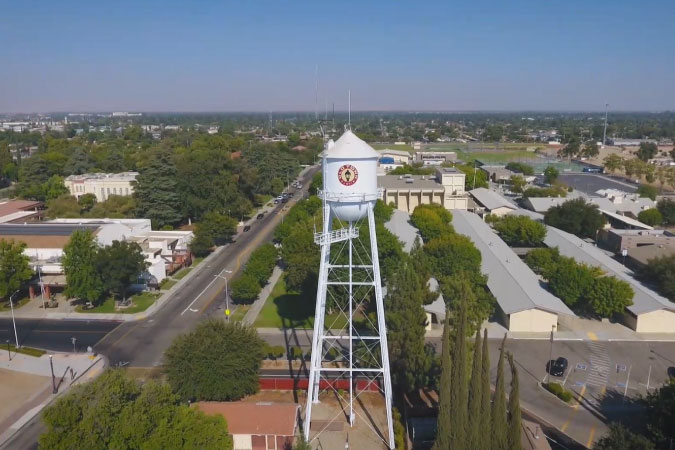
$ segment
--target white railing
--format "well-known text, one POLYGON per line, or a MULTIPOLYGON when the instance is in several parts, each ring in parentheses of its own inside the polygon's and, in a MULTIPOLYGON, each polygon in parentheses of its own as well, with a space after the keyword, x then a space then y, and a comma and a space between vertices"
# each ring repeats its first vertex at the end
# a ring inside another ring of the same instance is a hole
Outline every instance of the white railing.
POLYGON ((318 193, 319 198, 323 199, 330 202, 347 202, 351 203, 360 202, 367 202, 376 201, 379 197, 379 189, 377 193, 343 193, 329 192, 321 190, 318 193))
POLYGON ((344 241, 350 239, 359 238, 359 232, 358 228, 350 227, 348 228, 343 228, 331 231, 327 233, 314 233, 314 242, 319 245, 327 244, 344 241))

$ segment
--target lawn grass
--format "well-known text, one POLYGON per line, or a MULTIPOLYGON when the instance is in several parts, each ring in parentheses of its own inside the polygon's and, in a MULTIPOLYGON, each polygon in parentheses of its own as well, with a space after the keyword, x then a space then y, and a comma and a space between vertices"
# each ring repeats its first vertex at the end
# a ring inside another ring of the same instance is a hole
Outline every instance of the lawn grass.
POLYGON ((179 281, 167 278, 165 280, 164 279, 160 285, 160 288, 163 290, 169 290, 179 281))
MULTIPOLYGON (((284 276, 282 276, 275 285, 254 323, 254 327, 267 328, 299 328, 312 329, 314 325, 315 301, 315 292, 305 294, 287 290, 284 276)), ((335 313, 325 316, 325 326, 334 329, 340 329, 346 326, 346 317, 342 314, 335 313)))
MULTIPOLYGON (((28 355, 28 356, 39 357, 47 353, 46 351, 33 348, 29 347, 21 347, 17 349, 15 345, 9 343, 9 349, 10 353, 18 353, 28 355)), ((7 346, 4 347, 7 349, 7 346)), ((1 346, 0 350, 2 350, 1 346)))
MULTIPOLYGON (((14 301, 14 306, 13 304, 14 309, 16 309, 20 308, 26 304, 30 301, 30 297, 27 296, 17 301, 14 301)), ((5 311, 10 311, 11 309, 9 301, 6 302, 1 304, 0 307, 0 311, 4 312, 5 311)))
POLYGON ((476 159, 486 163, 495 163, 504 164, 511 161, 530 160, 534 162, 538 160, 537 156, 532 152, 529 152, 521 150, 507 150, 505 151, 483 152, 462 151, 458 151, 458 158, 464 161, 470 161, 476 159))
POLYGON ((250 308, 250 305, 238 305, 234 312, 231 314, 230 319, 231 321, 236 322, 241 321, 244 317, 250 308))
POLYGON ((83 309, 82 304, 76 308, 76 312, 91 313, 115 313, 132 314, 144 311, 159 298, 160 294, 152 292, 142 292, 131 297, 132 306, 118 310, 115 309, 115 301, 114 297, 109 297, 101 304, 91 309, 83 309))
POLYGON ((194 268, 195 267, 201 263, 205 258, 203 257, 196 257, 192 259, 192 264, 190 267, 194 268))
MULTIPOLYGON (((187 267, 181 269, 177 272, 172 275, 172 279, 173 278, 177 280, 180 280, 186 276, 191 270, 193 268, 189 267, 187 267)), ((194 261, 193 264, 194 266, 194 261)))

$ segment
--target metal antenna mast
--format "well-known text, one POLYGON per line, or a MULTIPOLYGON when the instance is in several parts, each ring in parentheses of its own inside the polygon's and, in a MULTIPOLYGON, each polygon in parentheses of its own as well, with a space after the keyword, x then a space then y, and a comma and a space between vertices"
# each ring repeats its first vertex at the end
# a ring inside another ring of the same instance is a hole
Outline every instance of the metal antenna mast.
POLYGON ((318 63, 315 68, 315 116, 315 120, 318 120, 318 101, 319 81, 319 68, 318 63))
POLYGON ((351 91, 349 88, 348 93, 348 129, 351 130, 351 91))
POLYGON ((603 149, 606 143, 606 136, 607 124, 608 108, 609 104, 607 102, 606 104, 605 119, 604 124, 603 139, 602 143, 602 147, 603 149))

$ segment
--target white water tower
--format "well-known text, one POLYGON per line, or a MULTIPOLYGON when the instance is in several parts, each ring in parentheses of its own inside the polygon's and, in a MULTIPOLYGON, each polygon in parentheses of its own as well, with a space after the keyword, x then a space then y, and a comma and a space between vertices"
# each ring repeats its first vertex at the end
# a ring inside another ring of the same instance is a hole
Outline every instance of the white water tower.
MULTIPOLYGON (((317 293, 312 350, 304 431, 307 440, 312 440, 322 433, 321 429, 310 435, 313 405, 320 402, 320 392, 328 390, 335 396, 344 391, 345 412, 352 426, 357 418, 369 423, 354 407, 354 401, 364 392, 376 385, 384 395, 386 412, 386 445, 393 450, 392 394, 382 290, 375 229, 374 208, 378 196, 376 168, 379 154, 348 129, 336 142, 329 141, 323 156, 323 189, 319 194, 323 201, 323 232, 315 234, 315 242, 321 246, 321 259, 317 293), (370 321, 367 330, 354 328, 354 317, 370 321), (368 242, 359 241, 360 226, 368 226, 368 242), (374 300, 375 324, 368 318, 369 306, 374 300), (327 301, 333 313, 329 318, 326 314, 327 301)), ((339 420, 342 415, 338 415, 334 420, 339 420)))

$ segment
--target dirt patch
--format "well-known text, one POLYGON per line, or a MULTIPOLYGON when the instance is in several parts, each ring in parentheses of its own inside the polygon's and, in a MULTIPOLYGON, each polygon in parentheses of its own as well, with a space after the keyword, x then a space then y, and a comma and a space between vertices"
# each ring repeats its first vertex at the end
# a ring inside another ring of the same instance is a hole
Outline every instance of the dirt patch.
POLYGON ((22 372, 17 372, 4 369, 0 369, 0 398, 3 400, 0 403, 0 424, 7 419, 27 402, 43 391, 47 388, 51 387, 51 377, 35 375, 22 372))

